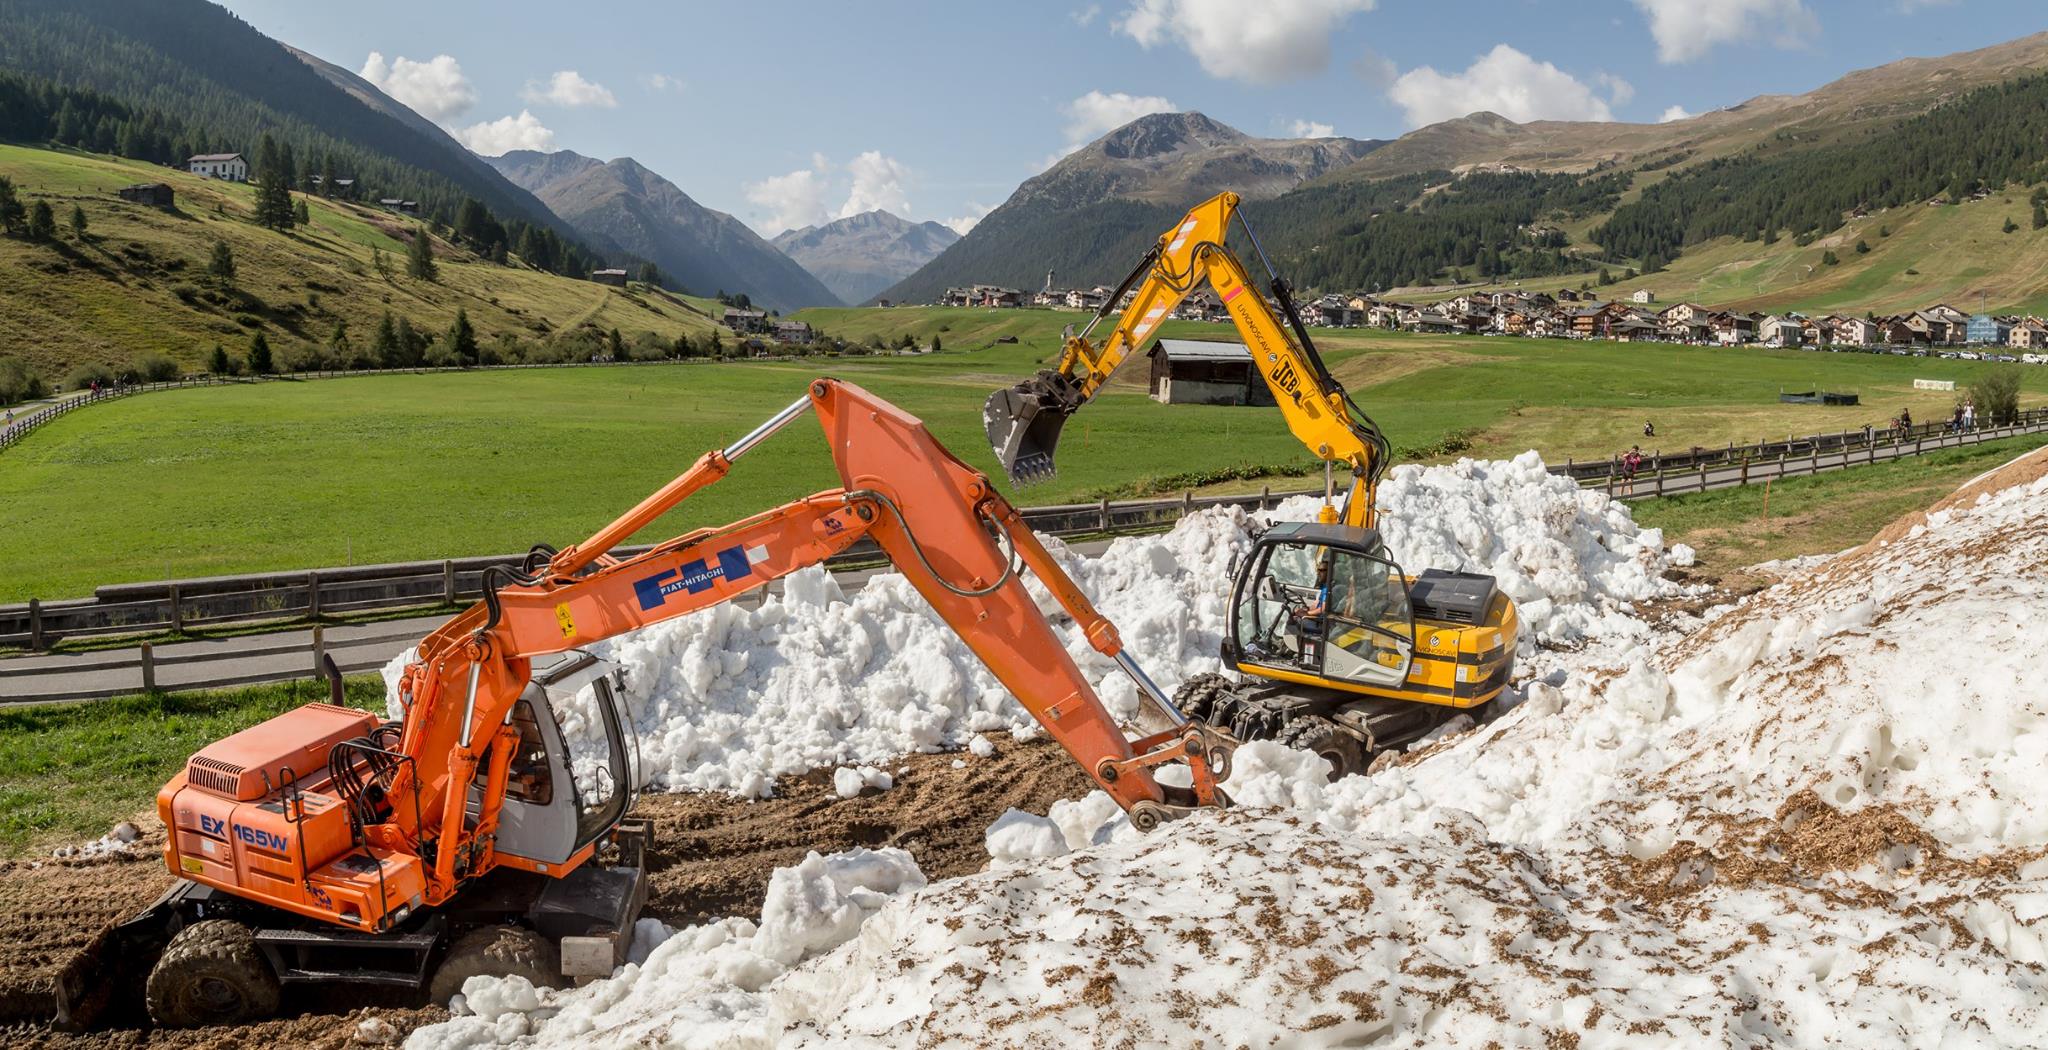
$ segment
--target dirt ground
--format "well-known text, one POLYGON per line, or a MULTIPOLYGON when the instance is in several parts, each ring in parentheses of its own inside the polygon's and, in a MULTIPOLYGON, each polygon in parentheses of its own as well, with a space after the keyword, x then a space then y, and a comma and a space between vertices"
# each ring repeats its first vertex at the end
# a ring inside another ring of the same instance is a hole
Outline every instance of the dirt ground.
MULTIPOLYGON (((800 861, 807 851, 831 852, 858 846, 897 846, 911 852, 932 879, 974 872, 987 864, 982 832, 1011 806, 1041 812, 1057 799, 1079 797, 1092 785, 1078 767, 1046 739, 1021 744, 997 735, 995 756, 980 760, 964 753, 911 756, 887 766, 896 779, 893 789, 843 800, 833 792, 830 769, 781 781, 775 799, 753 802, 712 794, 655 795, 644 798, 635 813, 655 822, 648 915, 678 926, 733 915, 758 916, 772 869, 800 861)), ((74 962, 101 931, 145 907, 171 883, 160 859, 162 831, 155 829, 128 853, 69 860, 0 860, 0 1046, 92 1050, 111 1048, 335 1048, 347 1046, 364 1017, 379 1016, 403 1032, 445 1017, 444 1010, 388 998, 376 1001, 298 989, 287 991, 283 1017, 254 1026, 157 1032, 131 1013, 113 1015, 96 1031, 75 1035, 51 1031, 45 1020, 53 1011, 51 992, 56 975, 74 962)))

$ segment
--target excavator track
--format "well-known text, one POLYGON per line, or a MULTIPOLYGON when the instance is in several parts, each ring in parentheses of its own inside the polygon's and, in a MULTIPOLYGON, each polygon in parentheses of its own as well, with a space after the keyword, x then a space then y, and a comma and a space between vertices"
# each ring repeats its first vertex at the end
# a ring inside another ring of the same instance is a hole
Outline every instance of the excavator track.
POLYGON ((1332 765, 1331 779, 1365 772, 1380 754, 1404 748, 1462 713, 1483 719, 1488 707, 1466 709, 1367 696, 1336 690, 1207 672, 1188 679, 1175 694, 1175 705, 1190 719, 1209 723, 1239 743, 1265 739, 1318 754, 1332 765))

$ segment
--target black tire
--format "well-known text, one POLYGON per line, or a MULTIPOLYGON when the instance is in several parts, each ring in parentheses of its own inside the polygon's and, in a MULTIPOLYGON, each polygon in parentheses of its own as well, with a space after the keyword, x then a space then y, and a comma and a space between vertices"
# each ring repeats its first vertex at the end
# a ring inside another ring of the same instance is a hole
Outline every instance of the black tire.
POLYGON ((1280 744, 1319 755, 1332 766, 1329 780, 1334 781, 1346 776, 1366 772, 1367 760, 1362 741, 1324 716, 1309 714, 1296 716, 1281 727, 1274 739, 1280 744))
POLYGON ((1231 694, 1235 684, 1224 675, 1216 673, 1202 673, 1184 681, 1174 696, 1174 704, 1188 720, 1213 723, 1219 699, 1231 694))
POLYGON ((174 1028, 240 1024, 262 1020, 275 1014, 280 1004, 280 986, 274 972, 255 944, 252 931, 236 921, 216 919, 192 923, 173 936, 146 981, 146 1003, 149 1016, 159 1026, 174 1028))
POLYGON ((491 926, 469 931, 454 940, 429 983, 429 996, 436 1005, 446 1005, 469 977, 483 975, 499 977, 522 976, 537 987, 559 987, 562 983, 556 946, 534 931, 512 926, 491 926))

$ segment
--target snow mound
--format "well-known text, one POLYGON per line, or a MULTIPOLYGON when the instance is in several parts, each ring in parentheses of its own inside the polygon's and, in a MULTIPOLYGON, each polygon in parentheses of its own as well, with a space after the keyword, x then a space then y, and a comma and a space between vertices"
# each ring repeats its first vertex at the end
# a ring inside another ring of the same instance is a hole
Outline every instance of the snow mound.
MULTIPOLYGON (((665 790, 716 790, 763 798, 779 776, 821 768, 881 763, 897 755, 961 747, 987 731, 1035 735, 1036 724, 899 574, 881 574, 849 597, 822 568, 788 576, 782 594, 759 603, 728 603, 592 647, 625 667, 625 697, 639 736, 642 785, 665 790)), ((1677 593, 1661 572, 1690 558, 1681 547, 1666 553, 1658 530, 1637 530, 1625 506, 1548 473, 1534 452, 1512 460, 1395 469, 1381 487, 1382 529, 1407 572, 1430 568, 1492 572, 1521 607, 1524 655, 1539 643, 1626 642, 1646 633, 1629 603, 1677 593)), ((1198 511, 1165 534, 1120 538, 1098 556, 1085 558, 1052 538, 1046 544, 1157 682, 1170 693, 1189 675, 1222 669, 1218 652, 1227 621, 1229 567, 1267 520, 1314 518, 1315 500, 1289 501, 1264 519, 1232 507, 1198 511)), ((1063 643, 1113 714, 1127 722, 1137 717, 1136 687, 1061 616, 1056 622, 1063 643)), ((594 725, 594 699, 588 692, 558 711, 572 740, 594 725)), ((1033 579, 1033 592, 1050 615, 1058 608, 1033 579)))
POLYGON ((546 1001, 523 1022, 451 1021, 534 1044, 676 1042, 698 1045, 1068 1045, 1106 1031, 1135 1044, 1433 1046, 2039 1046, 2048 1012, 2048 802, 2032 790, 2048 757, 2048 700, 2036 669, 2048 608, 2048 477, 1937 511, 1893 543, 1869 545, 1789 579, 1697 630, 1657 637, 1624 660, 1556 687, 1538 684, 1513 712, 1374 774, 1326 784, 1320 759, 1265 742, 1240 748, 1229 787, 1241 805, 1137 836, 1103 795, 1057 805, 1043 818, 1008 813, 989 831, 990 871, 845 908, 819 857, 770 890, 775 901, 821 899, 814 920, 719 956, 672 945, 756 933, 738 920, 678 934, 637 971, 546 1001), (739 956, 759 967, 710 963, 739 956))

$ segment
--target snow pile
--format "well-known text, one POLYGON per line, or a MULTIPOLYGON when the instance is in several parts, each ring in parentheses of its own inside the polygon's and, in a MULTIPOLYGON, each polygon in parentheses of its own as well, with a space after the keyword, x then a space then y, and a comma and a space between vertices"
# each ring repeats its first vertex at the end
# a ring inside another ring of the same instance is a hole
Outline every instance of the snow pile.
POLYGON ((615 975, 571 992, 535 988, 524 978, 472 977, 465 983, 459 1006, 469 1014, 414 1032, 405 1045, 412 1050, 449 1050, 520 1043, 582 1047, 604 1045, 770 1046, 788 1018, 770 1016, 770 1008, 784 1005, 762 991, 799 963, 836 947, 860 934, 866 919, 894 898, 923 888, 926 881, 908 852, 887 847, 880 850, 858 849, 823 857, 813 852, 795 866, 777 869, 770 880, 760 924, 737 918, 663 934, 642 962, 625 964, 615 975))
POLYGON ((1695 553, 1682 543, 1665 550, 1661 529, 1638 529, 1626 505, 1547 470, 1538 454, 1530 450, 1510 461, 1463 460, 1441 467, 1400 466, 1391 471, 1379 489, 1380 525, 1388 546, 1406 572, 1434 568, 1490 574, 1517 604, 1524 631, 1524 655, 1538 642, 1564 644, 1613 637, 1640 639, 1645 633, 1629 604, 1679 594, 1679 587, 1663 577, 1669 567, 1691 565, 1695 553))
POLYGON ((82 859, 117 854, 126 854, 142 837, 141 829, 131 821, 122 821, 114 826, 109 832, 98 839, 73 846, 61 846, 52 850, 52 856, 59 859, 82 859))
POLYGON ((1065 1045, 1102 1031, 1137 1044, 1440 1046, 2040 1046, 2048 1009, 2048 802, 2032 790, 2048 760, 2048 707, 2036 656, 2048 619, 2048 478, 1935 512, 1902 540, 1849 553, 1766 591, 1695 632, 1661 637, 1617 665, 1532 694, 1507 716, 1372 775, 1326 784, 1320 759, 1267 743, 1240 748, 1229 788, 1242 805, 1136 836, 1102 795, 1056 806, 1043 818, 1008 813, 988 833, 992 870, 897 897, 800 942, 823 956, 754 973, 663 945, 645 971, 543 1002, 520 1037, 540 1045, 677 1041, 686 1045, 1065 1045))
POLYGON ((860 795, 864 789, 872 788, 878 791, 888 791, 893 785, 893 776, 874 767, 865 765, 858 767, 842 767, 834 771, 834 790, 839 797, 849 799, 860 795))
MULTIPOLYGON (((880 574, 850 597, 820 568, 788 576, 783 592, 754 607, 733 602, 592 647, 626 668, 626 699, 638 732, 643 786, 767 795, 778 776, 960 746, 984 732, 1036 733, 1033 721, 899 574, 880 574)), ((1397 468, 1381 487, 1382 528, 1406 571, 1439 568, 1492 572, 1521 607, 1524 655, 1536 644, 1635 639, 1646 630, 1627 604, 1677 592, 1661 575, 1666 566, 1691 561, 1682 545, 1667 553, 1657 530, 1636 530, 1625 506, 1547 473, 1532 452, 1509 462, 1462 461, 1451 466, 1397 468)), ((1046 543, 1156 681, 1170 692, 1190 675, 1219 669, 1233 558, 1245 552, 1262 520, 1233 507, 1192 514, 1165 534, 1120 538, 1096 558, 1078 555, 1054 539, 1046 543)), ((1058 627, 1063 643, 1113 714, 1128 722, 1140 710, 1136 687, 1061 617, 1058 627)), ((593 697, 587 692, 558 711, 571 737, 595 725, 593 697)), ((1273 512, 1273 520, 1314 518, 1317 502, 1297 499, 1273 512)), ((1031 580, 1042 609, 1058 611, 1048 595, 1031 580)))

